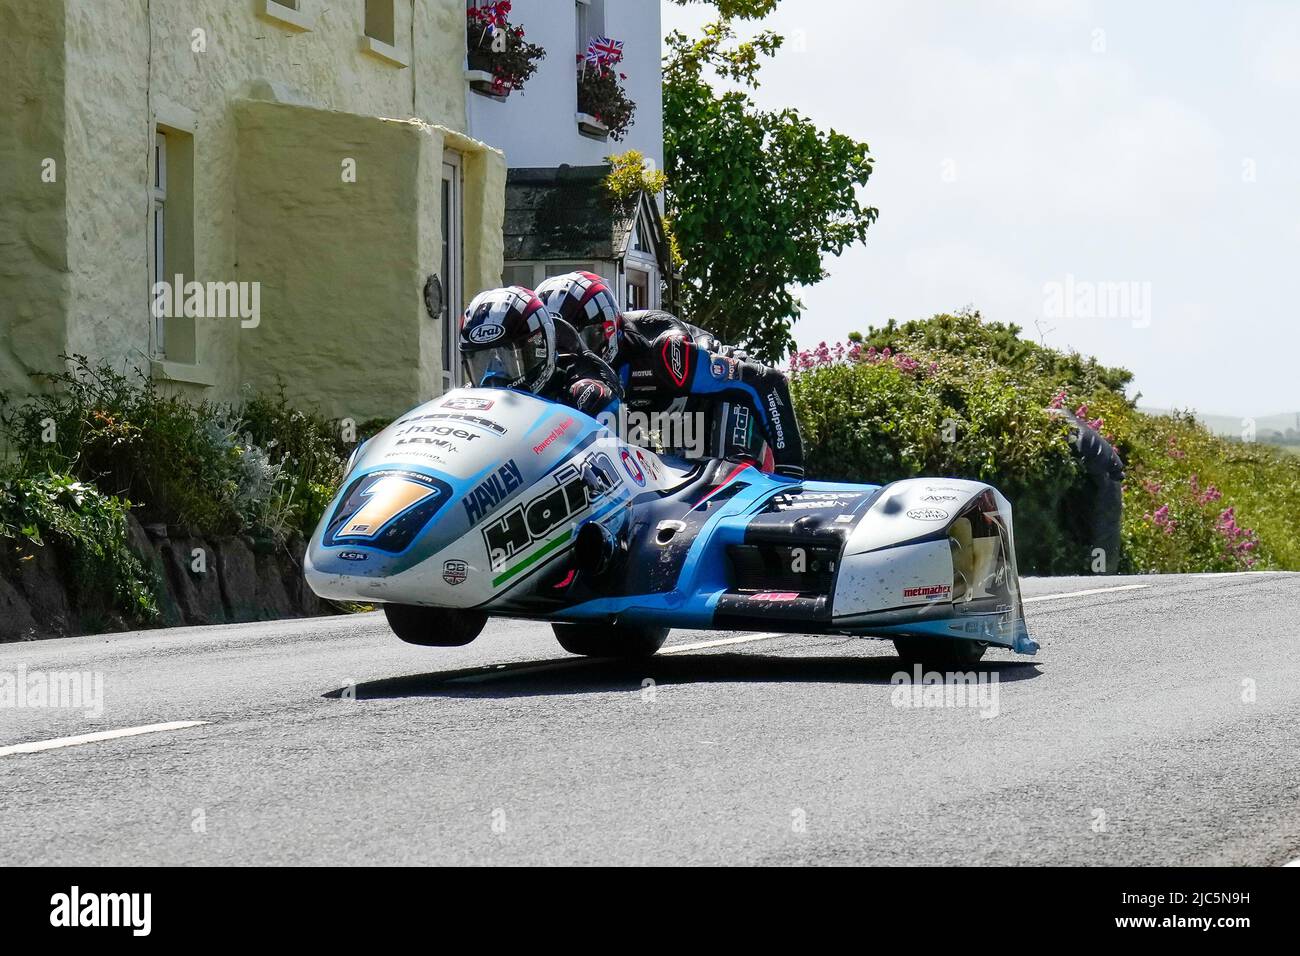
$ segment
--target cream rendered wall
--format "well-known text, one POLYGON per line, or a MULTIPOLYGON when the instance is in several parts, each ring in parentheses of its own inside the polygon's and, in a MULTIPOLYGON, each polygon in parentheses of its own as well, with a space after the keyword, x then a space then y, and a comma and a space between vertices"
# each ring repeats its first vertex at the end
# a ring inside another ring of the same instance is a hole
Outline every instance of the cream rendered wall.
POLYGON ((0 390, 22 395, 37 385, 29 373, 54 367, 66 341, 65 301, 68 294, 67 225, 65 210, 68 173, 63 141, 64 111, 64 20, 62 0, 7 0, 0 4, 0 390), (47 167, 55 179, 50 183, 42 178, 47 167))
POLYGON ((328 414, 360 420, 397 412, 417 398, 421 325, 434 325, 421 304, 422 263, 432 261, 436 230, 422 229, 417 191, 430 155, 428 129, 417 124, 282 104, 244 101, 235 108, 240 146, 237 196, 239 247, 238 280, 261 282, 261 324, 239 332, 241 379, 264 391, 282 383, 296 405, 314 398, 328 414), (339 168, 343 157, 356 161, 356 182, 343 182, 339 168))
MULTIPOLYGON (((66 70, 65 169, 68 290, 63 296, 68 334, 58 332, 57 290, 29 308, 40 331, 24 354, 22 325, 0 351, 0 374, 8 380, 61 350, 50 343, 62 339, 68 349, 137 365, 150 355, 151 318, 148 313, 151 154, 153 123, 160 121, 193 132, 195 155, 195 279, 225 282, 250 274, 253 265, 244 258, 237 196, 243 159, 236 118, 238 102, 250 99, 294 103, 306 108, 365 117, 418 118, 457 131, 465 130, 464 0, 396 0, 396 52, 411 64, 405 68, 362 51, 364 0, 299 0, 300 16, 307 30, 258 15, 266 0, 5 0, 3 16, 18 3, 16 30, 0 30, 0 53, 26 67, 29 83, 53 90, 66 70), (44 24, 48 63, 30 36, 32 23, 44 24)), ((249 333, 235 320, 198 320, 197 369, 167 368, 179 387, 214 399, 234 399, 246 377, 239 366, 249 333)), ((418 255, 420 274, 435 271, 440 151, 422 156, 428 175, 407 179, 405 199, 422 210, 417 233, 394 223, 393 241, 413 239, 418 249, 397 248, 396 258, 418 255)), ((0 301, 13 289, 45 288, 44 273, 62 274, 61 250, 44 251, 30 241, 16 281, 0 271, 0 301)), ((466 255, 483 275, 500 271, 500 225, 475 221, 466 202, 466 255), (478 243, 470 249, 471 222, 478 243)), ((35 121, 30 103, 12 121, 57 144, 58 97, 51 93, 35 121)), ((13 235, 58 233, 51 217, 32 208, 21 212, 22 223, 1 223, 0 244, 13 235)), ((466 174, 503 187, 504 173, 474 173, 475 165, 502 165, 499 155, 468 139, 466 174)), ((307 338, 297 341, 291 354, 258 356, 258 362, 280 362, 287 378, 297 378, 293 358, 329 344, 307 338)), ((327 297, 350 280, 346 265, 336 262, 336 272, 320 275, 319 293, 327 297)), ((323 148, 320 158, 339 177, 338 151, 323 148)), ((289 181, 304 172, 287 166, 274 172, 289 181)), ((489 216, 503 200, 478 203, 489 216)), ((406 357, 412 369, 419 368, 424 352, 406 357)), ((0 112, 0 142, 5 139, 8 118, 0 112)), ((433 150, 433 135, 425 132, 421 150, 433 150)), ((47 206, 57 195, 49 191, 38 194, 47 206)), ((419 288, 400 290, 418 303, 419 288)), ((39 153, 47 147, 30 143, 22 149, 39 153)), ((311 197, 303 195, 301 210, 308 211, 311 197)), ((267 244, 247 238, 254 250, 267 244)))

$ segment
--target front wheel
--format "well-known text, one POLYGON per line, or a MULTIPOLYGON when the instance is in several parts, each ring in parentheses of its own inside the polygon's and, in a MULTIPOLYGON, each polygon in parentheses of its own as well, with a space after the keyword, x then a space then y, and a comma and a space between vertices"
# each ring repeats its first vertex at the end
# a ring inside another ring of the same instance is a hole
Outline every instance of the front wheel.
POLYGON ((668 628, 597 624, 563 624, 557 623, 552 625, 555 636, 563 649, 577 655, 599 657, 639 658, 652 656, 664 644, 669 632, 668 628))
POLYGON ((985 642, 966 639, 898 637, 891 639, 899 657, 907 664, 919 663, 924 666, 945 667, 971 666, 979 662, 988 648, 985 642))
POLYGON ((478 611, 431 607, 384 604, 383 609, 390 627, 401 640, 415 645, 445 647, 466 645, 475 639, 485 626, 488 615, 478 611))

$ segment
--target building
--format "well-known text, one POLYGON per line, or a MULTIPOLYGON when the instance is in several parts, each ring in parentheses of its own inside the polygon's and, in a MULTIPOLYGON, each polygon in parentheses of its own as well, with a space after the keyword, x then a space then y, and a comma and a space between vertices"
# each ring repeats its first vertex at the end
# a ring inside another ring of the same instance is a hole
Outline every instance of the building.
POLYGON ((572 167, 564 165, 556 168, 510 168, 508 176, 504 230, 504 282, 534 288, 545 278, 580 269, 601 275, 613 289, 620 290, 621 306, 627 309, 667 308, 671 304, 673 272, 669 247, 658 206, 645 191, 624 205, 610 202, 602 183, 610 168, 606 165, 572 167))
POLYGON ((18 395, 40 386, 35 374, 57 368, 61 352, 140 368, 167 388, 213 400, 234 400, 245 383, 261 389, 284 383, 291 401, 354 420, 392 414, 443 390, 455 374, 451 320, 474 291, 500 282, 506 165, 501 152, 472 137, 466 62, 466 4, 459 0, 6 0, 0 7, 0 387, 18 395))
MULTIPOLYGON (((602 163, 609 154, 635 148, 662 169, 663 145, 660 12, 658 0, 513 0, 509 21, 525 29, 528 40, 547 51, 524 88, 499 100, 485 91, 471 96, 469 106, 469 134, 502 149, 511 168, 553 168, 561 165, 592 166, 602 163), (583 120, 577 101, 577 57, 585 53, 590 39, 603 36, 622 42, 622 59, 617 69, 627 77, 621 84, 636 107, 633 123, 621 141, 608 140, 583 120)), ((468 0, 468 7, 483 6, 489 0, 468 0)))
MULTIPOLYGON (((504 282, 535 288, 544 278, 577 269, 597 272, 617 291, 624 308, 657 308, 671 301, 672 270, 659 204, 648 195, 622 209, 611 205, 602 188, 608 155, 637 149, 655 169, 663 166, 660 5, 652 0, 515 0, 509 12, 510 25, 524 29, 527 39, 547 52, 524 87, 500 96, 482 81, 471 86, 469 121, 471 135, 503 150, 510 168, 506 198, 504 282), (608 137, 595 117, 582 112, 578 94, 579 61, 591 40, 603 37, 621 43, 620 84, 636 106, 631 125, 619 141, 608 137)), ((490 0, 469 0, 468 7, 483 8, 490 0)))

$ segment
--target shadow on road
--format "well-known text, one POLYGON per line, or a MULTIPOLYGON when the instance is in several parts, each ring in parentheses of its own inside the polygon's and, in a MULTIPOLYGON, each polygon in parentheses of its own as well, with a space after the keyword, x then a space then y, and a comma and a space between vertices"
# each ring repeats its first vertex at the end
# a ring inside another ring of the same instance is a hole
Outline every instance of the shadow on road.
MULTIPOLYGON (((635 661, 573 657, 395 677, 360 683, 353 688, 339 688, 321 696, 337 699, 353 694, 358 700, 422 697, 499 698, 640 691, 645 680, 671 685, 724 682, 819 683, 889 685, 894 674, 909 669, 893 656, 858 657, 854 656, 794 657, 744 653, 694 653, 689 655, 658 657, 635 661)), ((989 661, 968 669, 982 675, 996 675, 1000 684, 1034 678, 1042 673, 1034 662, 989 661)))

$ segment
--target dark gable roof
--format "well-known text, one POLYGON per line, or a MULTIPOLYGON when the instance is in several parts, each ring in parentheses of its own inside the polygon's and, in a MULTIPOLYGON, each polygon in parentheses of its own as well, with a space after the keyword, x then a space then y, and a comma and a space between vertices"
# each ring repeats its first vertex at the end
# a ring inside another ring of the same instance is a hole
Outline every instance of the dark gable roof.
MULTIPOLYGON (((620 214, 612 206, 602 183, 611 168, 607 165, 589 166, 562 165, 557 168, 513 168, 508 171, 504 225, 504 256, 506 260, 566 260, 583 261, 616 259, 624 255, 635 221, 635 215, 620 214)), ((650 228, 657 244, 662 233, 654 204, 642 196, 639 206, 650 213, 655 222, 650 228)))

